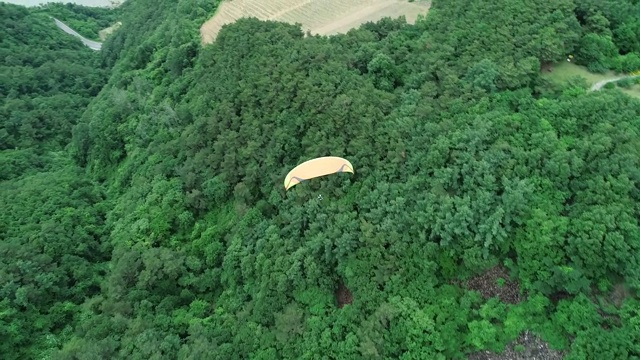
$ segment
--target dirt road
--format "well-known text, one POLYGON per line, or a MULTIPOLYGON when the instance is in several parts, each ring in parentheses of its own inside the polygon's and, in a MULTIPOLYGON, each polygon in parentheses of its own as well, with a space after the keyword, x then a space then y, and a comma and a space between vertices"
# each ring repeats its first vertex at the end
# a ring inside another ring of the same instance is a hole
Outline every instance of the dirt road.
POLYGON ((622 76, 608 79, 600 81, 594 84, 590 89, 591 91, 595 91, 599 90, 605 85, 608 83, 613 82, 620 80, 629 78, 631 79, 640 77, 640 75, 629 75, 627 76, 622 76))

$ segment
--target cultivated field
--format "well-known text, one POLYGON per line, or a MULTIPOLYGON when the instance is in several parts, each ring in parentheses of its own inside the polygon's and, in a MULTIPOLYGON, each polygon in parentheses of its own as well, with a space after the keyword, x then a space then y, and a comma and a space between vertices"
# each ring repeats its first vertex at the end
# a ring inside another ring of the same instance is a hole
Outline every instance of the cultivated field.
POLYGON ((414 23, 419 15, 426 15, 430 5, 430 1, 420 0, 411 3, 406 0, 268 0, 232 0, 221 3, 213 17, 202 25, 200 30, 203 44, 212 43, 223 25, 232 23, 242 17, 255 17, 262 20, 270 20, 286 22, 291 24, 300 23, 304 32, 308 31, 313 34, 328 35, 347 32, 350 28, 354 28, 365 22, 376 21, 385 17, 397 18, 404 15, 409 23, 414 23))

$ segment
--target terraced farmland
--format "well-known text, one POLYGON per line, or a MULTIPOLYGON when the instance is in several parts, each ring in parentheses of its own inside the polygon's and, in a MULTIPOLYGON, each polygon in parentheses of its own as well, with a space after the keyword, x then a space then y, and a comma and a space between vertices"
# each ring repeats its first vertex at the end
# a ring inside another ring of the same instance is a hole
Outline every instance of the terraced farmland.
POLYGON ((429 1, 419 0, 411 3, 405 0, 256 0, 231 0, 222 3, 213 17, 202 25, 200 31, 203 44, 212 43, 223 25, 232 23, 242 17, 255 17, 262 20, 270 20, 302 24, 303 31, 308 31, 314 34, 328 35, 347 32, 348 30, 368 21, 375 21, 388 16, 394 18, 404 15, 409 23, 414 23, 419 15, 426 15, 430 5, 429 1))

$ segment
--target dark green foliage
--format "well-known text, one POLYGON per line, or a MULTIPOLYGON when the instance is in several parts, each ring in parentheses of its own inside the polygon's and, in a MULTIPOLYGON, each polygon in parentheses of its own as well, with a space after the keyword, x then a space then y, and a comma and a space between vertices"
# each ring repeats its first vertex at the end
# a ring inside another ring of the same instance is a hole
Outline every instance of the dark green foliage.
POLYGON ((575 58, 579 64, 585 65, 593 72, 604 72, 609 69, 625 72, 637 70, 620 65, 619 54, 634 57, 640 56, 640 4, 634 0, 578 0, 576 4, 576 16, 582 27, 583 35, 575 58))
POLYGON ((615 63, 614 68, 617 72, 626 73, 635 72, 640 70, 640 51, 638 54, 634 53, 630 53, 617 58, 615 63))
POLYGON ((46 170, 50 155, 47 151, 59 151, 68 144, 72 129, 91 99, 96 96, 106 81, 106 71, 96 67, 98 55, 57 28, 52 20, 34 10, 27 10, 23 7, 1 3, 0 15, 3 19, 0 38, 0 57, 4 60, 0 65, 0 162, 3 170, 0 176, 2 180, 16 177, 26 171, 38 169, 46 170))
POLYGON ((617 53, 617 50, 610 37, 600 35, 595 33, 591 33, 584 36, 581 41, 579 50, 577 53, 578 59, 584 64, 586 64, 589 71, 597 73, 604 72, 613 64, 611 62, 617 53))
POLYGON ((50 334, 59 332, 75 319, 81 305, 87 297, 98 294, 106 267, 102 265, 109 257, 109 244, 99 240, 106 235, 102 230, 104 214, 100 207, 94 207, 102 198, 101 192, 83 176, 80 170, 67 163, 63 165, 64 170, 44 172, 18 180, 2 182, 1 189, 0 206, 3 210, 1 215, 0 244, 0 295, 2 302, 4 324, 0 328, 0 333, 8 332, 0 346, 0 351, 6 359, 18 359, 36 357, 37 353, 51 347, 50 341, 56 338, 50 334))
POLYGON ((487 80, 482 80, 501 90, 518 88, 532 85, 537 81, 541 64, 562 60, 579 45, 580 25, 572 14, 573 6, 572 1, 560 0, 549 2, 534 2, 518 0, 504 0, 489 4, 484 1, 469 1, 458 0, 450 1, 434 2, 424 26, 426 33, 422 42, 427 48, 423 56, 423 64, 446 92, 462 93, 453 89, 462 85, 454 80, 466 74, 478 72, 478 66, 485 68, 487 80))
POLYGON ((101 205, 104 195, 99 186, 86 178, 83 170, 76 167, 63 150, 70 143, 72 129, 91 100, 106 82, 106 72, 96 67, 97 54, 81 45, 58 29, 50 19, 36 10, 2 3, 0 9, 2 19, 0 41, 0 57, 4 60, 0 66, 0 232, 0 347, 0 357, 4 359, 25 359, 45 356, 60 344, 62 335, 77 318, 81 305, 86 299, 99 294, 110 252, 110 244, 104 240, 104 209, 101 205))
POLYGON ((612 36, 614 42, 620 50, 622 54, 633 52, 640 53, 640 40, 637 35, 640 24, 640 2, 633 0, 578 0, 576 3, 576 16, 587 32, 591 32, 606 36, 612 36))
MULTIPOLYGON (((592 65, 631 67, 634 53, 618 57, 624 37, 617 35, 630 18, 582 1, 525 2, 516 0, 435 2, 429 16, 415 25, 388 18, 335 37, 306 36, 298 26, 246 18, 224 28, 213 45, 201 46, 197 27, 214 11, 216 1, 138 1, 125 2, 121 11, 122 28, 105 42, 100 61, 112 71, 105 87, 52 81, 49 87, 33 75, 5 101, 11 120, 2 138, 21 143, 3 163, 3 186, 0 251, 16 261, 1 261, 0 336, 11 338, 0 349, 14 357, 141 359, 274 359, 463 359, 479 349, 499 352, 526 331, 539 335, 553 348, 566 349, 569 359, 638 357, 638 304, 640 249, 640 103, 619 92, 589 92, 578 81, 552 90, 539 77, 540 66, 574 52, 592 65), (285 193, 281 179, 300 161, 323 155, 346 156, 357 172, 309 180, 285 193), (70 111, 41 112, 41 118, 53 123, 39 128, 29 121, 35 99, 48 92, 67 102, 70 111), (76 116, 71 136, 55 116, 76 116), (506 269, 500 279, 483 278, 495 266, 506 269)), ((606 2, 627 10, 627 1, 606 2)), ((85 71, 86 61, 69 71, 85 71)))
POLYGON ((616 85, 623 88, 628 88, 634 85, 635 83, 634 79, 628 78, 624 79, 623 79, 616 82, 616 85))

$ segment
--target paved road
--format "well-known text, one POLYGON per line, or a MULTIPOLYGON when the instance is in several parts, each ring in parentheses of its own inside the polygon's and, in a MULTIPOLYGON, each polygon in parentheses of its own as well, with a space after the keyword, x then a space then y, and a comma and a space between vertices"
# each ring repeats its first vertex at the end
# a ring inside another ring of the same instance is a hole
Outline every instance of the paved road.
POLYGON ((79 38, 83 43, 85 45, 91 49, 97 51, 101 50, 102 43, 100 42, 93 41, 85 38, 72 29, 68 26, 59 20, 55 18, 53 18, 57 26, 65 32, 71 35, 79 38))

